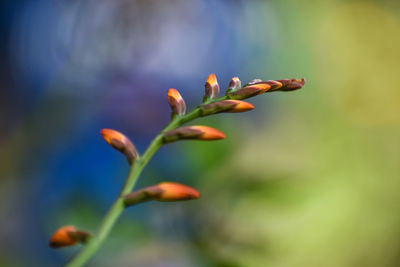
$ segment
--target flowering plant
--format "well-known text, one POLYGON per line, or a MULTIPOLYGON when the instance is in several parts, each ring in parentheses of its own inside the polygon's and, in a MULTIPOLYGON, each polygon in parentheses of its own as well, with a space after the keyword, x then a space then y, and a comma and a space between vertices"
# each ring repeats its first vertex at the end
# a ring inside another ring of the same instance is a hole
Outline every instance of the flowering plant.
POLYGON ((277 91, 290 91, 302 88, 305 83, 304 79, 263 80, 256 79, 242 86, 239 78, 235 77, 231 80, 224 96, 219 97, 220 88, 215 75, 209 74, 205 86, 205 94, 202 103, 190 112, 186 113, 186 104, 178 91, 172 88, 167 91, 167 99, 172 110, 171 121, 152 141, 141 157, 130 139, 116 130, 106 129, 101 130, 101 135, 108 144, 123 154, 126 158, 131 167, 128 176, 120 193, 104 218, 96 234, 92 236, 87 232, 70 225, 59 228, 52 236, 49 243, 50 247, 57 248, 74 245, 80 243, 86 245, 66 266, 82 266, 89 261, 107 237, 119 217, 126 208, 147 201, 179 201, 200 198, 200 193, 195 189, 179 183, 165 182, 134 191, 132 191, 141 172, 158 149, 165 144, 185 139, 202 140, 206 141, 224 139, 226 134, 218 130, 207 126, 180 126, 199 117, 207 116, 223 112, 235 113, 248 111, 254 108, 253 105, 243 100, 260 94, 277 91))

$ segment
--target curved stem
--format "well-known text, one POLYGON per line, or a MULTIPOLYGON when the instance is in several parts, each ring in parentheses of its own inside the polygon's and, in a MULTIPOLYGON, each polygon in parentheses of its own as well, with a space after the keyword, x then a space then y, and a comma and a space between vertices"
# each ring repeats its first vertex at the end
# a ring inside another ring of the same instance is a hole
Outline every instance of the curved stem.
MULTIPOLYGON (((195 108, 195 109, 183 116, 177 116, 171 120, 169 124, 155 137, 141 157, 133 164, 123 187, 118 197, 115 201, 102 221, 96 235, 92 236, 84 247, 66 266, 69 267, 77 267, 82 266, 87 263, 96 252, 107 237, 118 219, 121 215, 125 207, 123 196, 131 192, 133 189, 142 171, 155 153, 163 144, 163 132, 174 129, 183 124, 201 116, 199 107, 195 108)), ((208 103, 215 102, 227 99, 227 95, 222 97, 208 102, 208 103)))

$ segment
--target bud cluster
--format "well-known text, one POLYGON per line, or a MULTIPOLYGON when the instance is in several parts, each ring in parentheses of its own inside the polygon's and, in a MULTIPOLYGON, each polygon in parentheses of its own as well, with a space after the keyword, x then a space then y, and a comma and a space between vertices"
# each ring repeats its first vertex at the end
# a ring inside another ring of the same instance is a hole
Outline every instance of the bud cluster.
MULTIPOLYGON (((183 124, 196 118, 224 112, 229 113, 245 112, 254 109, 253 105, 242 100, 268 92, 279 91, 290 91, 302 88, 305 83, 305 79, 293 79, 271 80, 264 81, 259 79, 254 79, 242 87, 242 83, 238 77, 233 77, 229 84, 224 96, 219 97, 220 89, 215 74, 209 74, 205 84, 205 93, 202 104, 186 115, 186 104, 179 91, 171 87, 167 92, 167 99, 172 112, 171 122, 155 139, 143 155, 141 160, 137 151, 131 140, 123 134, 113 129, 102 129, 101 134, 103 138, 109 145, 123 154, 131 166, 131 170, 121 194, 111 209, 110 214, 114 215, 111 211, 120 212, 125 207, 152 200, 159 201, 180 201, 200 198, 200 193, 195 189, 185 185, 173 182, 164 182, 131 192, 136 180, 139 174, 154 153, 161 145, 183 140, 201 140, 205 141, 225 139, 225 134, 219 130, 206 126, 199 125, 191 126, 180 126, 183 124)), ((51 248, 57 248, 74 245, 80 243, 84 244, 90 239, 90 234, 84 231, 78 230, 73 226, 69 225, 60 228, 51 236, 49 244, 51 248)), ((111 227, 107 227, 101 230, 108 231, 111 227)), ((103 238, 107 233, 102 232, 103 238)), ((107 222, 107 216, 103 222, 107 222)))

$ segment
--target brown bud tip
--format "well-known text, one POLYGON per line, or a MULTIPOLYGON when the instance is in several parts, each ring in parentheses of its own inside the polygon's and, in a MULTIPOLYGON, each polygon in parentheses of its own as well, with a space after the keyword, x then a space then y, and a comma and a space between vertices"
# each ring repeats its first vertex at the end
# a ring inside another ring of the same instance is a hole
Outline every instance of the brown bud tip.
POLYGON ((215 74, 210 74, 207 79, 205 86, 205 94, 204 98, 206 99, 209 98, 214 99, 212 98, 217 98, 219 95, 219 86, 215 74))
POLYGON ((185 200, 196 199, 200 197, 200 193, 195 189, 191 187, 181 184, 173 182, 164 182, 155 186, 157 190, 159 190, 158 196, 154 198, 154 200, 161 201, 178 201, 185 200))
POLYGON ((79 239, 75 236, 72 234, 77 232, 77 231, 74 226, 73 226, 67 225, 69 226, 64 226, 60 228, 54 233, 50 239, 49 246, 52 248, 59 248, 67 246, 72 246, 78 243, 79 239))
POLYGON ((180 94, 176 89, 172 88, 170 88, 167 93, 167 98, 170 106, 172 110, 173 114, 180 115, 184 115, 186 111, 186 105, 183 99, 180 94))
POLYGON ((132 164, 134 161, 138 156, 136 149, 131 141, 126 136, 119 132, 115 130, 109 129, 102 129, 100 133, 105 141, 115 149, 119 151, 125 155, 129 163, 132 164))
POLYGON ((278 89, 280 91, 290 91, 299 89, 303 87, 305 83, 305 79, 303 78, 301 79, 287 79, 277 80, 278 83, 279 81, 282 85, 283 86, 278 89))
POLYGON ((183 127, 180 127, 176 129, 168 131, 164 133, 164 140, 163 138, 164 143, 168 143, 173 142, 179 140, 187 139, 204 140, 214 140, 223 139, 226 137, 224 133, 220 131, 210 127, 204 126, 187 126, 183 127))
POLYGON ((241 82, 239 78, 237 77, 233 77, 229 84, 228 89, 229 91, 233 91, 237 90, 241 88, 241 82))

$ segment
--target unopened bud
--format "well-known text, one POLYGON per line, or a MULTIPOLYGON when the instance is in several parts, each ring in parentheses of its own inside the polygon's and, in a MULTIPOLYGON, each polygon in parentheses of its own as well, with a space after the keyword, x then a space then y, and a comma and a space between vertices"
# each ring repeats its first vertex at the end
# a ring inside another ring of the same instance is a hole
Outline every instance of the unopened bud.
POLYGON ((163 139, 164 143, 168 143, 184 139, 207 140, 214 140, 223 139, 226 137, 224 133, 220 131, 210 127, 204 126, 187 126, 183 127, 180 127, 176 129, 168 131, 164 133, 164 137, 163 139))
POLYGON ((279 81, 282 85, 283 86, 278 89, 280 91, 290 91, 299 89, 303 87, 305 83, 305 79, 303 78, 301 79, 287 79, 277 80, 278 83, 279 81))
POLYGON ((59 248, 67 246, 72 246, 78 243, 86 243, 89 238, 90 238, 90 234, 84 231, 77 230, 74 226, 68 225, 69 226, 64 226, 60 228, 54 233, 50 239, 49 244, 50 247, 55 248, 59 248))
POLYGON ((235 99, 239 100, 248 98, 264 93, 270 89, 271 87, 272 86, 267 83, 265 83, 261 82, 263 83, 258 83, 250 85, 236 91, 229 93, 228 95, 231 99, 235 99))
POLYGON ((132 165, 134 161, 138 158, 138 154, 136 149, 132 142, 126 136, 119 132, 115 130, 109 129, 101 129, 101 134, 104 140, 111 146, 125 155, 128 162, 132 165))
POLYGON ((204 101, 208 99, 213 99, 218 97, 219 95, 219 86, 215 74, 210 74, 207 79, 205 86, 205 92, 204 101))
POLYGON ((170 88, 167 93, 167 98, 170 106, 172 110, 172 114, 175 115, 184 115, 186 111, 186 106, 185 102, 178 91, 176 89, 172 88, 170 88))
POLYGON ((227 91, 227 93, 234 91, 235 91, 241 88, 241 82, 239 78, 237 77, 233 77, 229 84, 227 91))
POLYGON ((221 101, 208 104, 202 105, 199 107, 201 116, 205 116, 218 113, 225 112, 235 113, 238 112, 243 112, 248 111, 253 109, 254 107, 253 105, 247 102, 238 100, 225 100, 221 101))
POLYGON ((135 204, 144 202, 152 200, 161 201, 180 201, 187 200, 196 199, 200 197, 200 193, 195 189, 185 185, 173 182, 164 182, 159 184, 152 186, 147 187, 143 189, 138 190, 124 196, 124 201, 125 205, 130 206, 135 204))

